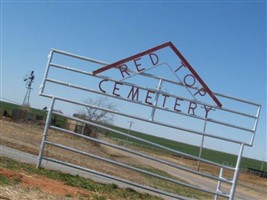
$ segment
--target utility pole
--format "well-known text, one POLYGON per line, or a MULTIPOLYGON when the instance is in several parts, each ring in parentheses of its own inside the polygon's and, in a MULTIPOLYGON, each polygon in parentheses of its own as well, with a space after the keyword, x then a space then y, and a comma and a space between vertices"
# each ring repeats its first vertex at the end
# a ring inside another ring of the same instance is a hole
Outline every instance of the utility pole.
MULTIPOLYGON (((128 135, 130 134, 131 128, 134 123, 133 121, 127 121, 130 123, 129 126, 127 134, 128 135)), ((128 136, 127 137, 127 142, 128 140, 128 136)))
POLYGON ((261 166, 261 171, 263 171, 264 162, 264 158, 263 158, 261 166))

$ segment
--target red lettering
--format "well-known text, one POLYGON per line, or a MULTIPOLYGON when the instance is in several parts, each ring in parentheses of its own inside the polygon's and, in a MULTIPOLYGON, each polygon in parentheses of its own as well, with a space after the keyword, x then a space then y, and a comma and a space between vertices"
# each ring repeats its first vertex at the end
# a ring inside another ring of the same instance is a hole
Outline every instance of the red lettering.
POLYGON ((177 102, 180 100, 183 101, 183 99, 177 98, 176 98, 174 106, 174 110, 178 112, 181 112, 181 110, 177 109, 178 108, 176 107, 181 105, 177 102))
POLYGON ((138 58, 134 60, 135 65, 138 72, 142 71, 146 68, 139 69, 139 66, 141 66, 141 63, 138 63, 136 62, 142 58, 138 58))
POLYGON ((102 88, 102 83, 106 81, 109 81, 105 79, 99 82, 99 87, 100 91, 103 91, 101 92, 105 93, 107 92, 103 89, 102 88))
POLYGON ((197 108, 197 104, 194 102, 190 102, 188 110, 188 114, 190 114, 190 110, 192 110, 192 114, 195 115, 195 111, 193 111, 197 108), (193 105, 195 106, 192 106, 193 105))
POLYGON ((117 88, 118 83, 119 85, 123 85, 123 84, 119 82, 115 82, 113 91, 113 95, 120 96, 120 95, 116 93, 116 90, 120 91, 119 90, 118 86, 117 88))
POLYGON ((161 95, 164 96, 163 104, 162 107, 164 108, 165 107, 166 99, 166 98, 171 96, 164 94, 161 95))
POLYGON ((131 95, 131 100, 135 100, 138 101, 139 99, 139 88, 136 88, 136 91, 135 88, 134 86, 133 86, 128 95, 127 98, 130 98, 131 95), (136 100, 135 98, 136 96, 136 100))
POLYGON ((181 65, 174 71, 176 72, 182 68, 183 67, 187 68, 186 67, 182 62, 181 65))
POLYGON ((126 73, 129 77, 130 73, 128 71, 128 66, 125 64, 121 64, 123 65, 118 66, 119 69, 123 78, 125 78, 124 73, 126 73))
POLYGON ((189 74, 185 76, 184 79, 184 84, 189 87, 191 87, 195 84, 196 80, 194 76, 190 74, 189 74), (190 85, 187 80, 188 80, 188 77, 192 77, 193 79, 193 81, 190 85))
POLYGON ((195 97, 198 93, 200 96, 205 96, 206 94, 206 92, 204 88, 202 88, 198 90, 194 95, 195 97))
POLYGON ((208 114, 211 109, 212 111, 212 107, 211 107, 204 105, 205 113, 206 111, 205 118, 209 117, 208 116, 208 114))
POLYGON ((158 64, 159 61, 159 57, 154 53, 150 53, 149 56, 152 63, 153 65, 154 66, 158 64), (154 60, 153 57, 157 60, 154 60), (152 56, 154 56, 152 57, 152 56))
POLYGON ((149 97, 150 93, 156 93, 152 91, 149 91, 148 89, 145 101, 145 103, 152 105, 152 103, 148 101, 148 100, 152 98, 150 95, 149 97))

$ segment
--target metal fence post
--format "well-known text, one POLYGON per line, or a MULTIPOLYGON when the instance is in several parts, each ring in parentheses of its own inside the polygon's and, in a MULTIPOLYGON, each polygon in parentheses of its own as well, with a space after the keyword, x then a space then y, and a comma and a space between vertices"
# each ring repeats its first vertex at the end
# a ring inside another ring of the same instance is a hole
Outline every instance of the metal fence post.
POLYGON ((237 184, 239 173, 239 169, 241 161, 244 148, 244 144, 242 143, 240 147, 238 158, 237 160, 234 174, 233 181, 230 192, 229 200, 233 200, 234 198, 235 191, 237 184))
POLYGON ((50 108, 49 108, 47 116, 45 125, 42 138, 39 154, 38 161, 36 168, 38 169, 41 165, 42 158, 44 149, 44 147, 47 135, 48 129, 50 125, 52 113, 55 101, 55 98, 53 97, 50 104, 50 108))
MULTIPOLYGON (((218 180, 216 191, 216 192, 220 192, 221 182, 222 181, 218 180)), ((221 167, 220 170, 219 178, 222 178, 223 176, 224 168, 221 167)), ((216 194, 214 198, 214 200, 217 200, 218 199, 218 195, 216 194)))
POLYGON ((200 148, 199 153, 198 159, 199 157, 198 162, 197 169, 199 172, 200 166, 200 160, 202 153, 204 142, 204 138, 205 136, 204 135, 206 131, 207 121, 207 119, 205 119, 205 121, 203 131, 202 139, 200 148))
POLYGON ((51 50, 48 56, 48 59, 46 68, 42 83, 40 87, 39 95, 40 94, 42 94, 44 90, 45 86, 46 79, 48 75, 51 61, 53 57, 53 50, 51 50))

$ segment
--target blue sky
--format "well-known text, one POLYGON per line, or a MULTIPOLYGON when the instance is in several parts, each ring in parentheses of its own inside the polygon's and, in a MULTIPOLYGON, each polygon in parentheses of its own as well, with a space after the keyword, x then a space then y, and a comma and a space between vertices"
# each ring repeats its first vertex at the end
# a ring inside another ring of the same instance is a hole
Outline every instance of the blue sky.
POLYGON ((254 146, 245 150, 245 156, 254 157, 261 160, 266 158, 266 1, 250 1, 220 2, 206 1, 199 2, 193 1, 188 2, 182 1, 167 2, 159 1, 155 2, 151 1, 140 2, 114 1, 63 1, 5 1, 1 0, 1 98, 15 102, 22 103, 26 91, 23 77, 32 70, 35 70, 36 78, 33 85, 34 89, 32 93, 31 102, 32 107, 42 108, 50 103, 47 99, 38 96, 39 87, 41 83, 50 49, 54 48, 93 58, 111 63, 160 44, 170 41, 179 49, 210 88, 214 91, 262 104, 262 111, 254 146))

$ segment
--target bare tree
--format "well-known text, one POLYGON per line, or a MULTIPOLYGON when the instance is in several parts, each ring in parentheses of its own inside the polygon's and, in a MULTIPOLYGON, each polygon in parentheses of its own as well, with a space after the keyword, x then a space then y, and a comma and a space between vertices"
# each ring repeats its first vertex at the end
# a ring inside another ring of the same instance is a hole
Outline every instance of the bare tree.
MULTIPOLYGON (((114 119, 114 115, 111 113, 105 110, 99 109, 102 108, 109 110, 115 110, 116 108, 116 104, 109 102, 108 98, 104 97, 101 98, 93 99, 92 98, 88 98, 83 102, 89 105, 84 107, 77 113, 79 114, 74 114, 74 116, 88 121, 104 125, 108 125, 112 124, 114 119)), ((98 135, 98 130, 97 128, 87 124, 79 124, 78 130, 76 127, 76 132, 96 138, 98 135)))
POLYGON ((86 120, 99 123, 106 124, 112 124, 113 122, 114 116, 112 113, 106 112, 108 111, 97 109, 100 108, 104 108, 110 110, 115 110, 117 105, 108 101, 108 98, 104 97, 104 98, 93 99, 89 98, 85 100, 85 102, 86 104, 96 106, 94 107, 86 106, 84 112, 82 113, 86 116, 86 120), (97 107, 99 108, 94 108, 97 107))

